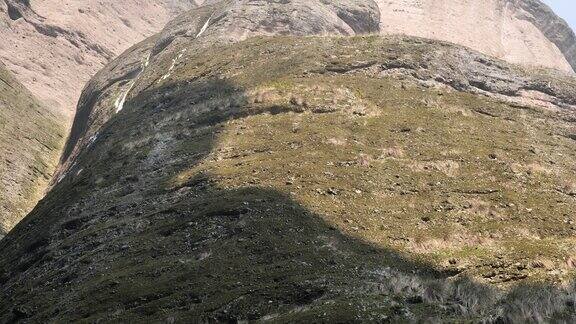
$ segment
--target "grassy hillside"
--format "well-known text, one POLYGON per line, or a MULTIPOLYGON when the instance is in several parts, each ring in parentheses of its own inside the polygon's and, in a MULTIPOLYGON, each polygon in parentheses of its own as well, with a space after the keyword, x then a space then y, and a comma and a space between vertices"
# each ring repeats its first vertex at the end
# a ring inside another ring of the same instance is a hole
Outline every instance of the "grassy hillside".
POLYGON ((31 210, 38 200, 42 197, 54 170, 58 162, 58 158, 63 145, 65 133, 64 122, 40 104, 19 82, 14 79, 4 67, 0 64, 0 238, 10 229, 27 213, 31 210))
MULTIPOLYGON (((571 282, 576 264, 576 147, 574 79, 545 71, 526 70, 487 58, 451 45, 408 38, 279 38, 255 38, 237 44, 200 49, 177 42, 151 59, 149 66, 140 74, 123 108, 100 127, 67 171, 62 181, 0 245, 0 290, 0 318, 4 320, 107 321, 163 321, 174 322, 272 320, 280 322, 339 321, 501 321, 574 320, 575 291, 571 282), (472 63, 484 66, 492 74, 478 82, 479 72, 465 72, 472 63), (506 88, 520 83, 514 92, 506 88)), ((113 110, 115 97, 105 98, 113 110)))

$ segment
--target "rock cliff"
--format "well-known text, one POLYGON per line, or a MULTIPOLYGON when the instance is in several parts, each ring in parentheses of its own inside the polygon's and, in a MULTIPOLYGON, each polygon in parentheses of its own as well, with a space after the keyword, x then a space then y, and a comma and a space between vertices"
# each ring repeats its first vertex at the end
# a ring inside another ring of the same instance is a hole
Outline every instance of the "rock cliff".
POLYGON ((572 72, 576 66, 576 36, 570 27, 547 6, 538 0, 490 0, 481 2, 473 0, 401 0, 391 1, 385 0, 337 1, 328 2, 318 1, 291 1, 264 5, 269 1, 221 1, 216 0, 204 2, 208 4, 218 4, 217 8, 226 13, 214 14, 226 21, 235 21, 222 31, 223 23, 217 23, 212 27, 221 31, 223 37, 229 40, 238 40, 256 34, 299 34, 312 31, 316 34, 340 34, 349 35, 361 33, 380 33, 386 35, 401 34, 451 42, 469 47, 485 54, 516 63, 547 67, 572 72), (285 17, 290 16, 290 24, 282 24, 274 17, 285 17), (327 20, 331 20, 331 27, 322 24, 327 20), (247 6, 253 10, 243 11, 247 6), (319 23, 325 27, 318 28, 319 23), (237 19, 239 14, 243 19, 237 19))
POLYGON ((576 67, 576 36, 569 26, 544 4, 537 0, 489 0, 485 1, 465 0, 408 0, 394 1, 378 0, 381 16, 381 32, 385 34, 403 34, 447 41, 466 46, 490 55, 512 62, 554 68, 570 72, 576 67))
POLYGON ((51 109, 68 117, 66 123, 73 117, 76 104, 82 88, 92 75, 99 70, 109 61, 137 42, 159 31, 170 19, 187 9, 197 6, 193 0, 100 1, 94 0, 85 1, 69 0, 64 1, 26 0, 2 0, 0 4, 0 37, 3 41, 0 45, 0 58, 15 75, 31 92, 51 109))

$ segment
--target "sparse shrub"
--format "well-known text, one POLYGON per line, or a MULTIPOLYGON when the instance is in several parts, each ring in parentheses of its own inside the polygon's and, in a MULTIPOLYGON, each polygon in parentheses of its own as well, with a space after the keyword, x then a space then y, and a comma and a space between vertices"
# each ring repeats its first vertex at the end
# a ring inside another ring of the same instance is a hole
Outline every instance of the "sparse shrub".
POLYGON ((504 321, 511 323, 547 323, 553 314, 561 312, 566 305, 564 301, 566 294, 560 290, 550 287, 546 287, 525 285, 517 287, 508 294, 503 297, 501 302, 504 309, 504 321))
MULTIPOLYGON (((407 274, 388 268, 374 272, 379 282, 376 293, 404 298, 406 303, 416 300, 447 310, 463 322, 494 323, 540 323, 557 322, 561 319, 563 323, 573 322, 576 315, 576 293, 573 285, 563 288, 540 284, 528 285, 524 284, 512 287, 506 292, 497 289, 477 282, 470 278, 464 277, 453 279, 427 279, 414 274, 407 274)), ((425 322, 429 322, 430 318, 425 318, 425 322)), ((446 319, 442 322, 451 322, 446 319)))
POLYGON ((560 190, 564 193, 571 196, 576 196, 576 182, 567 181, 563 181, 565 182, 561 185, 561 189, 560 190))
POLYGON ((432 281, 424 288, 424 299, 429 302, 434 303, 445 303, 446 289, 447 285, 440 281, 432 281))
POLYGON ((372 158, 369 155, 365 154, 360 154, 357 160, 357 164, 363 167, 369 167, 371 163, 372 158))
POLYGON ((380 158, 385 159, 383 158, 388 158, 399 159, 404 157, 405 156, 405 152, 404 151, 401 147, 397 146, 393 146, 393 147, 382 149, 382 154, 380 158))
POLYGON ((305 99, 302 97, 298 95, 293 95, 290 100, 290 103, 295 106, 300 107, 307 107, 308 105, 305 99))
POLYGON ((446 290, 446 297, 447 301, 458 305, 458 311, 463 315, 471 316, 478 315, 485 315, 487 312, 486 305, 495 304, 497 300, 497 294, 493 289, 488 286, 482 285, 467 278, 463 278, 450 282, 446 290))
POLYGON ((424 172, 437 171, 444 173, 447 177, 454 177, 458 175, 460 166, 458 162, 450 160, 442 160, 444 161, 424 162, 419 162, 412 165, 413 170, 420 172, 424 172))

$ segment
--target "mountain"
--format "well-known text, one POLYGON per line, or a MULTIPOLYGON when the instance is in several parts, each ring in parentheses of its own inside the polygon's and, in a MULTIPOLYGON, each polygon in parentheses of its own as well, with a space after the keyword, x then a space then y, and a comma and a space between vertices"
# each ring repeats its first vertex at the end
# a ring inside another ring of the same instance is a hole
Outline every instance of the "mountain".
POLYGON ((0 321, 228 322, 233 321, 321 322, 388 321, 393 322, 442 321, 501 322, 574 321, 574 248, 576 192, 576 78, 560 63, 569 61, 569 54, 557 57, 558 70, 531 67, 527 58, 519 66, 456 44, 416 37, 375 35, 382 29, 382 3, 369 1, 250 1, 221 1, 194 9, 170 22, 163 31, 126 51, 100 71, 84 88, 54 188, 0 243, 0 321))
POLYGON ((74 114, 74 109, 82 88, 92 75, 99 70, 108 62, 132 45, 162 29, 168 20, 187 9, 195 7, 196 3, 192 0, 129 0, 125 1, 77 0, 54 1, 40 0, 2 0, 0 4, 0 37, 3 41, 0 45, 0 59, 30 91, 55 112, 67 115, 67 123, 74 114))
MULTIPOLYGON (((489 55, 517 63, 554 68, 571 73, 575 62, 576 37, 567 24, 539 1, 494 0, 479 6, 473 1, 377 1, 370 0, 321 2, 315 1, 292 1, 275 3, 267 1, 170 0, 140 1, 82 1, 68 0, 64 2, 15 0, 6 0, 0 4, 0 36, 7 41, 0 45, 0 56, 15 75, 52 113, 64 116, 58 120, 61 125, 67 126, 75 113, 73 109, 87 80, 107 62, 133 44, 158 31, 169 19, 201 4, 210 5, 174 20, 163 34, 159 48, 175 39, 196 36, 189 34, 191 30, 206 28, 203 32, 209 35, 196 41, 209 47, 213 42, 229 43, 260 35, 311 35, 404 34, 451 42, 469 47, 489 55)), ((64 161, 73 153, 79 130, 87 124, 80 122, 72 132, 72 138, 64 153, 64 161)), ((90 112, 81 112, 79 118, 89 118, 90 112)), ((116 98, 119 106, 126 98, 116 98)))
POLYGON ((232 33, 223 37, 235 39, 255 34, 298 33, 352 34, 371 32, 386 34, 403 34, 447 41, 473 48, 486 54, 517 63, 527 63, 570 71, 576 66, 576 37, 568 25, 539 0, 492 0, 479 3, 473 0, 418 0, 386 1, 382 0, 338 1, 329 2, 294 0, 274 5, 279 12, 271 12, 266 0, 250 1, 187 0, 89 1, 68 0, 59 2, 40 0, 5 0, 0 2, 0 37, 5 41, 0 46, 0 58, 24 85, 35 95, 55 111, 72 117, 77 100, 83 86, 95 72, 130 46, 160 30, 171 18, 202 3, 216 4, 229 13, 226 21, 240 24, 227 29, 232 33), (280 21, 273 21, 273 16, 283 17, 282 8, 288 5, 293 9, 292 26, 286 26, 280 21), (236 19, 244 15, 242 6, 250 6, 253 21, 243 21, 236 19), (310 25, 302 29, 312 15, 315 26, 310 25))
POLYGON ((66 134, 64 130, 70 126, 81 89, 92 75, 128 47, 159 31, 170 18, 197 5, 191 0, 133 1, 50 1, 6 0, 0 2, 0 58, 7 66, 2 65, 2 99, 5 106, 1 112, 0 147, 0 169, 2 185, 0 189, 0 236, 7 231, 28 213, 45 192, 61 154, 66 134))
MULTIPOLYGON (((576 36, 566 22, 554 14, 550 8, 538 0, 491 0, 480 2, 473 0, 406 0, 314 1, 294 0, 283 2, 272 2, 264 0, 248 1, 210 1, 206 3, 215 5, 210 26, 212 31, 219 34, 218 38, 233 41, 256 35, 285 34, 303 35, 310 34, 331 34, 350 35, 368 33, 377 33, 386 35, 401 34, 445 41, 466 46, 492 56, 516 63, 548 67, 570 72, 576 67, 576 36), (289 22, 283 19, 290 17, 289 22)), ((189 17, 188 21, 193 25, 197 19, 207 21, 209 17, 189 17)), ((185 32, 188 26, 181 20, 179 32, 185 32)))
POLYGON ((66 134, 65 129, 59 121, 62 117, 54 114, 42 104, 0 64, 0 185, 1 189, 0 200, 0 238, 34 207, 35 203, 41 198, 56 168, 59 156, 64 144, 66 134))

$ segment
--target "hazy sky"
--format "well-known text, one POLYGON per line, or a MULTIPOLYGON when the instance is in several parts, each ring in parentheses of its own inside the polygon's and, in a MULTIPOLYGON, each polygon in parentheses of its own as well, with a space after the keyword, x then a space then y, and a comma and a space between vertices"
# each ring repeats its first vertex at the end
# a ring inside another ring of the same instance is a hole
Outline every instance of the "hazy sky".
POLYGON ((576 1, 572 0, 542 0, 548 5, 553 8, 556 13, 567 21, 571 26, 573 30, 576 30, 576 1))

